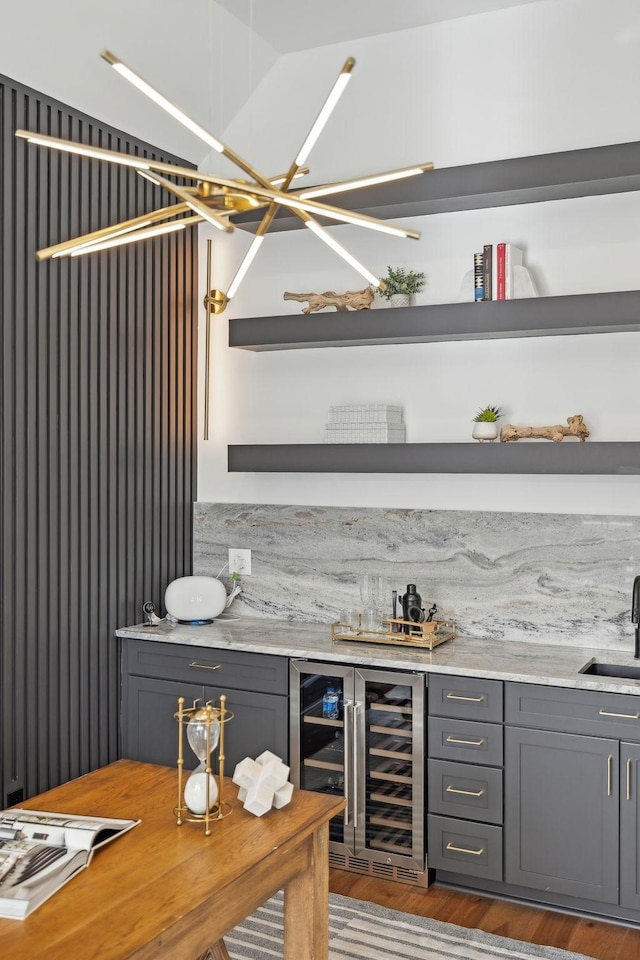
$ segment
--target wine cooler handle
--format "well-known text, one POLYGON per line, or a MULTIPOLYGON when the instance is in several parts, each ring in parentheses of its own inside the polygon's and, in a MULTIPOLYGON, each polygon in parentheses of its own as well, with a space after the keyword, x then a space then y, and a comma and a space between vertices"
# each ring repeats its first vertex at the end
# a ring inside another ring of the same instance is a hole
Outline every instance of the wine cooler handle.
POLYGON ((353 704, 352 710, 353 714, 352 733, 352 759, 353 763, 352 767, 353 781, 353 827, 357 829, 358 823, 358 747, 358 727, 357 716, 362 703, 357 701, 353 704))
POLYGON ((352 768, 353 762, 353 701, 344 700, 343 705, 344 739, 344 779, 345 795, 347 803, 344 814, 344 827, 352 826, 353 784, 352 768))

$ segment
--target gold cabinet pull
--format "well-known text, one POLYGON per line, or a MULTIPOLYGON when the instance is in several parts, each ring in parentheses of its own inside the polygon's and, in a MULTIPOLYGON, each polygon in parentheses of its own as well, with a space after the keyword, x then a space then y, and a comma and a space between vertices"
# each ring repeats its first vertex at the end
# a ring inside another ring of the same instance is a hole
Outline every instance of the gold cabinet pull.
POLYGON ((640 719, 640 712, 633 714, 626 714, 622 713, 610 712, 600 709, 599 715, 604 716, 617 718, 632 719, 636 720, 640 719))
POLYGON ((630 757, 626 762, 626 798, 628 801, 631 800, 631 783, 632 761, 630 757))
POLYGON ((446 845, 446 850, 477 856, 480 856, 484 851, 484 847, 477 850, 466 848, 459 847, 450 842, 446 845))
POLYGON ((607 796, 612 796, 612 783, 613 761, 613 756, 608 754, 607 763, 607 796))
POLYGON ((213 665, 203 664, 193 661, 188 664, 189 668, 194 668, 205 669, 214 671, 220 668, 220 665, 213 665))
POLYGON ((456 794, 474 797, 479 797, 483 796, 485 792, 484 789, 477 791, 471 791, 458 788, 448 785, 446 788, 446 792, 456 794))
POLYGON ((452 693, 447 693, 446 699, 450 700, 454 700, 470 702, 483 702, 485 698, 484 694, 479 697, 473 697, 457 695, 452 693))
POLYGON ((481 746, 485 742, 483 738, 476 740, 470 740, 458 738, 451 736, 447 736, 446 741, 447 743, 451 743, 474 746, 481 746))

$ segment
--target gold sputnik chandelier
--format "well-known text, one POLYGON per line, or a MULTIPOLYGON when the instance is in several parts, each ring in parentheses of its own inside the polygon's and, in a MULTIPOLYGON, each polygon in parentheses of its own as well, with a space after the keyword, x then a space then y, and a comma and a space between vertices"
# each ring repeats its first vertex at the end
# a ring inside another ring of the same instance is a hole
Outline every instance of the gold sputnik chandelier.
POLYGON ((401 237, 420 238, 418 231, 334 206, 320 199, 344 191, 419 175, 434 168, 430 162, 351 180, 300 189, 290 189, 294 180, 310 171, 304 166, 312 148, 340 98, 350 78, 356 60, 348 58, 288 171, 280 176, 267 177, 187 115, 109 51, 103 51, 100 56, 122 76, 210 147, 234 163, 247 178, 230 179, 204 172, 24 130, 16 130, 16 136, 36 145, 133 168, 142 176, 175 196, 179 202, 39 250, 36 255, 39 260, 80 256, 180 230, 205 221, 224 232, 235 230, 233 217, 250 209, 260 209, 264 211, 252 241, 226 292, 211 290, 207 297, 210 312, 221 313, 234 295, 251 264, 280 206, 286 207, 310 230, 374 286, 385 287, 381 281, 334 239, 318 221, 318 217, 341 223, 349 223, 401 237), (194 186, 181 186, 166 178, 196 181, 194 186))

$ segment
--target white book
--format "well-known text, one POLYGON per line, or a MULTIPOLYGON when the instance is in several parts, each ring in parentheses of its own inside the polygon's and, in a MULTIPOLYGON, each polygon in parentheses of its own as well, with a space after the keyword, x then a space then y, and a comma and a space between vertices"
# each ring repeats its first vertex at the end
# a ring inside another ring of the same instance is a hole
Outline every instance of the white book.
POLYGON ((506 242, 505 247, 505 299, 510 299, 514 298, 514 267, 523 265, 523 252, 520 248, 506 242))

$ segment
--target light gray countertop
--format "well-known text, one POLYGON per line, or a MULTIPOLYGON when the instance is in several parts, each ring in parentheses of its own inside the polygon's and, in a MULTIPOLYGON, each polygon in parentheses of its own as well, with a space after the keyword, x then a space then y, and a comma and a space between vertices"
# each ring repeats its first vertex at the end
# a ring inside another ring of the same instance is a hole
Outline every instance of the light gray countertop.
POLYGON ((116 630, 117 637, 276 655, 280 656, 385 668, 461 675, 640 695, 640 681, 583 675, 578 670, 593 659, 608 663, 638 666, 631 649, 622 653, 611 650, 601 651, 596 648, 557 646, 532 642, 517 642, 459 637, 441 644, 431 651, 393 645, 349 641, 331 640, 331 625, 245 617, 201 625, 181 624, 165 621, 150 627, 140 624, 116 630))

